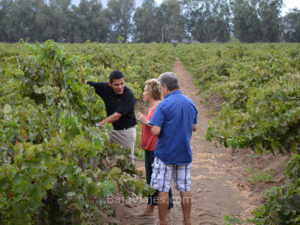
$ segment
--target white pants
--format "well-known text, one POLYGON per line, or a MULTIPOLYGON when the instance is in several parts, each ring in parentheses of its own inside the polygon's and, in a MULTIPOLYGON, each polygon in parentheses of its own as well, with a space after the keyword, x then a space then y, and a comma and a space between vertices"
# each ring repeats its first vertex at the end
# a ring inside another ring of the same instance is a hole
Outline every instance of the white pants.
POLYGON ((130 162, 134 164, 134 154, 136 139, 136 129, 137 128, 133 127, 131 128, 130 128, 122 130, 113 130, 110 134, 109 138, 109 142, 119 144, 124 147, 128 147, 131 149, 131 153, 128 157, 130 162))

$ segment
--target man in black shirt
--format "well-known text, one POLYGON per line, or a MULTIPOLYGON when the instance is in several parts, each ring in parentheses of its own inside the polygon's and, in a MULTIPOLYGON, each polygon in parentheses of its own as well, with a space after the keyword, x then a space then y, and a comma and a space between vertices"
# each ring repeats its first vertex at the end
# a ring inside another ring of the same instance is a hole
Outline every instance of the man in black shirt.
POLYGON ((95 88, 95 92, 104 100, 107 116, 108 117, 96 124, 96 126, 100 127, 107 123, 112 123, 114 130, 110 133, 109 141, 118 144, 122 145, 124 147, 128 147, 131 149, 131 153, 129 157, 130 161, 134 164, 134 150, 136 139, 136 119, 134 110, 135 100, 133 92, 129 88, 125 86, 124 76, 122 72, 116 70, 112 72, 109 77, 109 82, 98 82, 86 81, 84 82, 95 88))

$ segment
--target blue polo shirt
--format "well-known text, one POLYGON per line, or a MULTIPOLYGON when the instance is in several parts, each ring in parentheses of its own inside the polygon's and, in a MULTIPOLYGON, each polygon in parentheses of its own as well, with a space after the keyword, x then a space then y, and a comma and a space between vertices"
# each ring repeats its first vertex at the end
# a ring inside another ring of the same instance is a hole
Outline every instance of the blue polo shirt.
POLYGON ((193 101, 189 98, 182 94, 181 90, 175 90, 168 94, 165 98, 157 107, 151 119, 150 124, 160 127, 161 131, 158 137, 158 141, 155 150, 155 156, 162 160, 165 164, 182 165, 187 164, 192 162, 192 152, 190 142, 192 134, 193 125, 197 123, 197 116, 198 112, 193 101))

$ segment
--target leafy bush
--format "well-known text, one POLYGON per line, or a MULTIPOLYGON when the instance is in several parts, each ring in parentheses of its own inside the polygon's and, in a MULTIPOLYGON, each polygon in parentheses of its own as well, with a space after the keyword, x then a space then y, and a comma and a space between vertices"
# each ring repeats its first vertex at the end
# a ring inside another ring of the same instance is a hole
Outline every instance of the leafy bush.
POLYGON ((206 138, 211 141, 214 139, 227 147, 231 146, 234 149, 250 148, 260 152, 267 150, 273 152, 277 150, 284 154, 299 151, 300 135, 300 72, 298 64, 300 48, 299 45, 280 44, 276 45, 260 44, 240 44, 238 41, 231 44, 196 44, 188 45, 182 44, 178 45, 178 52, 180 57, 184 63, 191 71, 201 91, 201 94, 208 98, 217 93, 224 101, 221 109, 216 119, 212 121, 207 131, 206 138))
POLYGON ((287 165, 286 172, 289 179, 289 183, 287 183, 282 186, 277 188, 270 192, 267 200, 262 206, 254 211, 255 217, 254 222, 259 225, 275 225, 279 224, 286 225, 292 225, 300 223, 300 177, 300 155, 294 155, 287 165))
POLYGON ((92 127, 106 116, 104 103, 95 93, 93 89, 83 84, 84 79, 92 79, 96 81, 107 81, 108 73, 115 69, 121 69, 125 74, 129 84, 138 99, 145 80, 156 76, 169 68, 174 57, 168 57, 164 59, 161 55, 170 55, 173 50, 171 46, 150 45, 146 48, 135 51, 138 46, 90 44, 80 45, 59 45, 51 40, 42 44, 32 45, 25 43, 15 44, 16 48, 10 47, 6 49, 0 46, 0 80, 2 84, 0 91, 0 170, 0 224, 99 224, 101 217, 99 210, 112 214, 105 200, 117 190, 127 196, 132 192, 146 196, 150 189, 145 183, 144 179, 136 179, 133 175, 140 175, 133 165, 129 164, 126 156, 130 150, 108 143, 108 135, 111 129, 109 125, 100 129, 92 127), (142 54, 146 68, 142 68, 134 64, 139 58, 142 54), (145 69, 143 79, 135 79, 145 69), (163 60, 159 63, 153 62, 158 58, 163 60))

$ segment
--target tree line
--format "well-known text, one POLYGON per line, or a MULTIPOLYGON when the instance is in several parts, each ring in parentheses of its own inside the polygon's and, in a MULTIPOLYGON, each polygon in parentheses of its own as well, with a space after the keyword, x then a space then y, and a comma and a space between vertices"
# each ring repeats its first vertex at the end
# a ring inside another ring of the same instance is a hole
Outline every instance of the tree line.
POLYGON ((277 42, 281 41, 292 42, 300 42, 300 9, 294 8, 281 17, 281 12, 283 5, 283 0, 165 0, 158 6, 154 0, 143 0, 139 7, 135 6, 135 0, 108 0, 106 8, 102 6, 101 0, 81 0, 78 5, 72 4, 72 0, 0 0, 0 42, 17 42, 22 39, 32 42, 41 42, 51 39, 57 42, 83 42, 87 41, 98 42, 116 42, 121 41, 142 42, 146 43, 153 42, 189 42, 193 41, 206 42, 229 42, 233 37, 243 42, 277 42))

